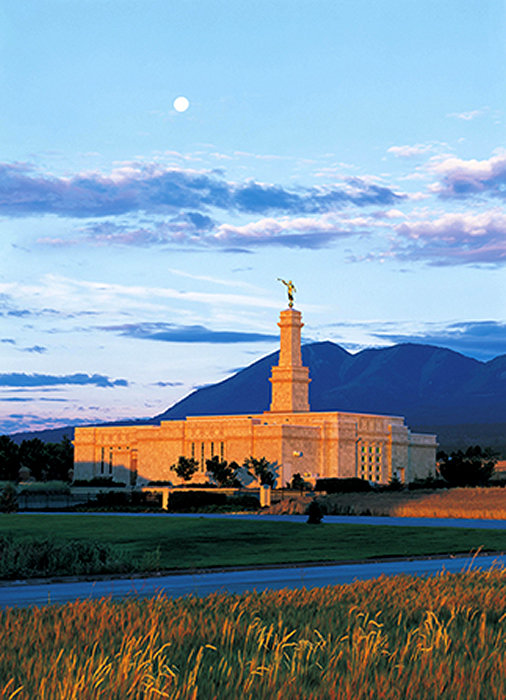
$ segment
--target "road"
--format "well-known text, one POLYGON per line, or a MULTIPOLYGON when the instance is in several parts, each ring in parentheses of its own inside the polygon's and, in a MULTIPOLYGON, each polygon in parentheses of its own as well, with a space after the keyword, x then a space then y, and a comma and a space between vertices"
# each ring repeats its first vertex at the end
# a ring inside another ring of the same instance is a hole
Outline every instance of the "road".
POLYGON ((192 594, 202 596, 221 591, 232 593, 248 591, 278 590, 284 588, 311 588, 350 583, 355 581, 399 574, 424 575, 434 575, 443 571, 456 572, 478 567, 486 570, 493 566, 506 566, 506 556, 486 555, 474 558, 469 556, 438 559, 426 559, 314 566, 189 573, 146 578, 117 579, 94 581, 29 583, 21 582, 0 586, 0 607, 25 606, 61 603, 84 599, 121 598, 128 596, 146 597, 161 594, 176 597, 192 594))

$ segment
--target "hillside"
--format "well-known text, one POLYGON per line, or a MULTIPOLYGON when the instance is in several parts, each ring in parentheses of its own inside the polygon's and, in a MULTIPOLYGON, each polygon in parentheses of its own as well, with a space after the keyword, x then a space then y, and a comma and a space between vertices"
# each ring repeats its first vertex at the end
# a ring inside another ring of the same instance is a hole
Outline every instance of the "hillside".
MULTIPOLYGON (((310 402, 313 411, 333 410, 404 415, 409 425, 443 425, 497 423, 506 422, 506 355, 486 363, 466 357, 448 349, 425 345, 403 344, 386 348, 365 350, 353 355, 334 343, 328 341, 306 345, 302 347, 303 363, 310 368, 310 402)), ((277 352, 265 357, 220 383, 197 390, 154 419, 159 420, 177 419, 190 415, 214 415, 262 412, 269 409, 270 395, 270 367, 277 362, 277 352)))

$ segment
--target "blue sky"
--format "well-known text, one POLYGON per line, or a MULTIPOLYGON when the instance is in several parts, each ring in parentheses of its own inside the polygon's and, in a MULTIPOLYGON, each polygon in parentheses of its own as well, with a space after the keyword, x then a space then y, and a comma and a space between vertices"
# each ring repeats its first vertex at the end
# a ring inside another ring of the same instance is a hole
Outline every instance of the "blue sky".
POLYGON ((277 316, 287 301, 278 277, 293 279, 298 289, 296 305, 304 314, 306 341, 333 340, 351 351, 409 341, 439 344, 484 361, 506 353, 506 55, 506 6, 497 0, 170 0, 4 0, 0 10, 0 358, 0 433, 157 414, 196 387, 218 381, 277 348, 277 316), (186 112, 176 112, 172 103, 180 95, 191 103, 186 112))

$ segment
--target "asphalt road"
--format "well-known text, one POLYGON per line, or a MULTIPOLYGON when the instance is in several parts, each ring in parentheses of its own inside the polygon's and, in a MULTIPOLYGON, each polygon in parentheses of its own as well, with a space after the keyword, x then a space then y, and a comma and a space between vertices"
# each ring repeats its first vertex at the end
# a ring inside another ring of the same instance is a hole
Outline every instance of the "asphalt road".
POLYGON ((493 566, 506 566, 506 556, 485 555, 473 558, 469 556, 438 559, 426 559, 300 567, 272 568, 249 570, 191 573, 145 578, 117 579, 94 581, 28 583, 21 582, 0 586, 0 608, 64 603, 77 600, 108 598, 122 598, 128 596, 147 597, 160 594, 176 597, 192 594, 203 596, 216 592, 240 593, 246 591, 278 590, 284 588, 311 588, 350 583, 354 581, 401 574, 420 575, 435 575, 444 571, 457 572, 479 567, 486 570, 493 566))

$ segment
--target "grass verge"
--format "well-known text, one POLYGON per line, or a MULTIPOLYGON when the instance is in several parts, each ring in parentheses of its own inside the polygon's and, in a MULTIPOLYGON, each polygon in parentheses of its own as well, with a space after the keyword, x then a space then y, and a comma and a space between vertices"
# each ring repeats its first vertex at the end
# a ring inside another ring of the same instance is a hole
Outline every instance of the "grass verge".
MULTIPOLYGON (((506 552, 506 530, 485 530, 446 528, 401 527, 331 524, 311 525, 296 523, 222 519, 107 516, 93 515, 11 515, 0 516, 0 537, 15 544, 19 551, 31 551, 37 543, 47 541, 62 547, 81 548, 87 558, 87 573, 116 573, 120 571, 156 571, 174 569, 193 569, 209 567, 273 565, 308 562, 357 560, 384 557, 403 557, 468 553, 481 548, 485 551, 506 552), (98 556, 99 569, 93 569, 94 555, 83 544, 93 544, 97 550, 106 548, 107 555, 98 556)), ((52 571, 47 567, 37 575, 36 567, 31 574, 6 574, 0 562, 0 577, 7 578, 65 573, 82 573, 82 563, 77 562, 75 571, 52 571)), ((62 561, 55 554, 52 559, 62 561)))

